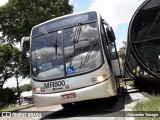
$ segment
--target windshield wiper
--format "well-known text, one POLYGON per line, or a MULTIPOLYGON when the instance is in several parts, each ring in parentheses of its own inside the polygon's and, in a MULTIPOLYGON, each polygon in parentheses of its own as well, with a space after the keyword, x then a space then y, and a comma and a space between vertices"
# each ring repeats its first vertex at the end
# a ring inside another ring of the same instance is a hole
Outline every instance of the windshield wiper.
MULTIPOLYGON (((82 23, 78 22, 76 28, 75 32, 73 33, 74 39, 73 37, 74 49, 74 54, 75 56, 75 51, 76 47, 75 49, 75 44, 77 44, 79 40, 80 32, 81 34, 82 23)), ((69 64, 70 67, 72 65, 73 57, 69 64)))
POLYGON ((81 69, 84 65, 85 68, 85 65, 88 61, 90 57, 92 51, 89 51, 86 56, 84 62, 82 64, 82 55, 81 58, 81 64, 79 68, 81 69))
POLYGON ((45 34, 45 35, 51 43, 55 48, 55 51, 57 57, 57 39, 55 40, 49 35, 47 31, 43 33, 45 34))
POLYGON ((81 31, 82 25, 83 24, 78 22, 76 28, 74 35, 74 37, 73 41, 76 45, 78 42, 81 31))
POLYGON ((78 21, 75 32, 74 33, 73 44, 74 42, 74 55, 75 53, 75 44, 77 44, 79 40, 80 32, 81 34, 82 23, 79 23, 78 21))

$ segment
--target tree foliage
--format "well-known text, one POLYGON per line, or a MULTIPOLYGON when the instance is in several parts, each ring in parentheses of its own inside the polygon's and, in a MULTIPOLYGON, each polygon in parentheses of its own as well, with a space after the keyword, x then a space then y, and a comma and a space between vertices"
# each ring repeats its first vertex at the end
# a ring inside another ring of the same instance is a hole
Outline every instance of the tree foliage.
POLYGON ((18 65, 19 69, 18 74, 24 78, 26 77, 30 77, 30 69, 29 58, 25 58, 27 59, 21 59, 19 62, 19 67, 18 65))
POLYGON ((21 60, 21 52, 18 48, 11 46, 13 45, 4 44, 0 44, 0 74, 1 78, 0 89, 2 89, 4 84, 6 81, 8 79, 14 76, 17 77, 22 76, 23 78, 25 77, 29 77, 29 70, 30 72, 29 65, 29 59, 21 60))
POLYGON ((25 91, 30 91, 31 89, 31 84, 27 84, 20 86, 20 93, 21 93, 25 91))
POLYGON ((123 47, 121 48, 119 48, 118 54, 119 58, 123 59, 121 60, 124 61, 125 57, 125 53, 127 44, 126 41, 122 41, 123 47))
POLYGON ((0 108, 2 108, 16 101, 16 99, 17 101, 16 96, 13 91, 9 88, 5 88, 5 89, 0 90, 0 97, 1 95, 0 100, 0 108))
POLYGON ((120 57, 123 61, 125 58, 125 49, 124 48, 120 48, 118 52, 119 59, 120 57))
POLYGON ((121 57, 121 65, 122 77, 124 74, 124 63, 126 55, 126 51, 125 53, 126 49, 127 44, 126 41, 122 41, 123 47, 121 48, 119 48, 118 55, 120 59, 121 57))
POLYGON ((17 69, 19 68, 18 65, 19 67, 21 53, 19 49, 10 45, 6 44, 0 44, 0 74, 2 77, 2 79, 0 89, 4 88, 3 87, 4 82, 9 78, 15 75, 16 73, 15 74, 15 69, 19 70, 17 69))
MULTIPOLYGON (((19 87, 20 93, 25 92, 23 91, 28 91, 32 90, 31 84, 26 84, 24 85, 23 85, 19 87)), ((12 87, 11 89, 15 92, 17 92, 17 87, 12 87)))
POLYGON ((25 60, 20 60, 20 51, 12 46, 10 46, 20 41, 22 37, 31 35, 30 34, 30 30, 31 32, 32 27, 47 20, 55 18, 64 15, 72 13, 73 9, 73 5, 69 5, 69 0, 8 0, 10 1, 6 4, 2 6, 0 6, 0 32, 2 32, 2 37, 0 38, 0 42, 3 42, 11 44, 9 45, 4 45, 0 44, 0 75, 3 75, 4 80, 0 84, 0 89, 2 89, 5 81, 16 74, 21 75, 25 76, 24 77, 29 75, 29 58, 25 60), (14 71, 16 67, 18 70, 14 71))
POLYGON ((73 5, 69 5, 69 0, 8 0, 10 1, 6 4, 0 7, 0 31, 2 31, 3 37, 3 41, 11 43, 19 42, 21 39, 21 38, 25 36, 29 36, 31 31, 32 27, 38 24, 47 20, 51 19, 67 14, 72 13, 73 9, 73 5))

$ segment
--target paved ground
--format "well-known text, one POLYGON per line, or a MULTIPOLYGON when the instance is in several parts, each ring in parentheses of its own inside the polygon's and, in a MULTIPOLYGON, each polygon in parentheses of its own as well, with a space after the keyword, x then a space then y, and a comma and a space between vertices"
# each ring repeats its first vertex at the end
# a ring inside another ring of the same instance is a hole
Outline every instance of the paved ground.
POLYGON ((117 102, 113 101, 113 98, 108 99, 94 100, 83 103, 75 104, 72 108, 68 109, 62 109, 58 111, 56 111, 49 115, 42 118, 41 120, 50 118, 59 119, 71 120, 75 119, 77 120, 77 119, 81 120, 85 119, 86 120, 95 119, 100 120, 98 119, 103 119, 107 117, 107 119, 116 120, 124 120, 124 118, 123 116, 125 115, 123 109, 124 111, 124 105, 125 99, 124 101, 124 96, 121 96, 118 100, 117 102))
MULTIPOLYGON (((127 92, 129 93, 125 94, 125 111, 132 111, 132 109, 136 104, 137 102, 141 102, 149 99, 143 95, 139 90, 140 89, 135 89, 134 87, 128 86, 127 87, 127 92)), ((135 120, 135 118, 133 117, 125 117, 125 120, 135 120)))

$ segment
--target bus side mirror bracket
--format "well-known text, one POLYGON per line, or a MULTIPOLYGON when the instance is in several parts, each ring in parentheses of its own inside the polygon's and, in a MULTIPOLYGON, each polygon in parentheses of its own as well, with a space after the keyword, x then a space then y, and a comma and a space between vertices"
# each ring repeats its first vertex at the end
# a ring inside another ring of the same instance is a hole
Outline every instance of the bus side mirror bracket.
POLYGON ((106 32, 109 39, 109 41, 114 42, 116 39, 114 32, 112 28, 113 27, 108 26, 106 29, 106 32))
POLYGON ((29 44, 30 38, 28 37, 24 37, 21 39, 21 43, 22 55, 22 59, 25 59, 27 55, 27 48, 29 48, 29 44))

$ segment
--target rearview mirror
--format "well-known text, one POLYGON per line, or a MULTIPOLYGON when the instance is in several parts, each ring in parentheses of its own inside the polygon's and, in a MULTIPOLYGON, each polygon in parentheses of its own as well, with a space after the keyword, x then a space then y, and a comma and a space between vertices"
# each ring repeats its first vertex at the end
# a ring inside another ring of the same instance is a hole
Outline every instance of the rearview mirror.
POLYGON ((24 37, 21 39, 21 43, 22 55, 22 59, 25 59, 27 55, 27 53, 26 55, 28 48, 29 50, 29 41, 30 41, 29 37, 24 37))
POLYGON ((107 34, 109 39, 109 41, 114 42, 116 39, 114 32, 112 28, 113 27, 108 26, 106 29, 107 34))

